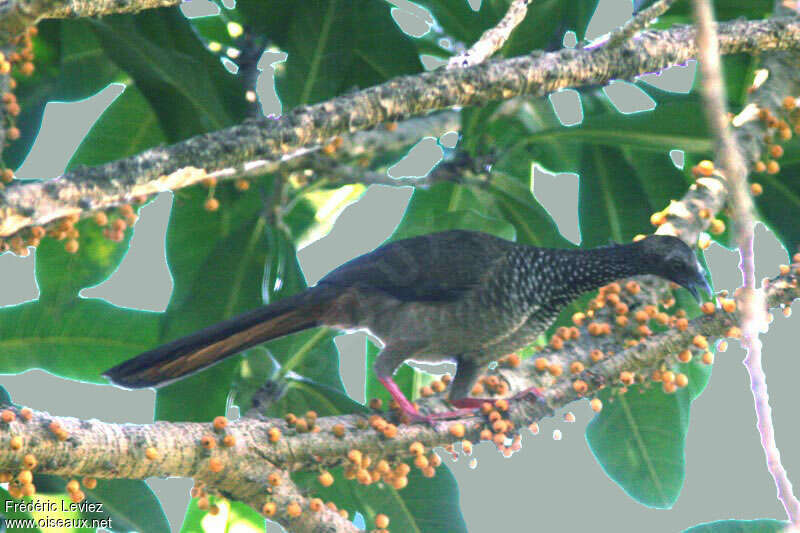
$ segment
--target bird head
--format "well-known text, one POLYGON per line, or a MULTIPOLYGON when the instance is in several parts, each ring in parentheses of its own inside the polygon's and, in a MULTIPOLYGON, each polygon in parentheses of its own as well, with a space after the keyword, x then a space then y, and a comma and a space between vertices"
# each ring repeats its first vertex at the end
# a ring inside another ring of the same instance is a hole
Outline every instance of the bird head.
POLYGON ((700 304, 701 298, 698 290, 701 289, 711 297, 712 291, 705 277, 705 272, 691 248, 679 238, 665 235, 651 235, 640 241, 644 255, 644 259, 650 267, 652 273, 678 284, 687 289, 700 304))

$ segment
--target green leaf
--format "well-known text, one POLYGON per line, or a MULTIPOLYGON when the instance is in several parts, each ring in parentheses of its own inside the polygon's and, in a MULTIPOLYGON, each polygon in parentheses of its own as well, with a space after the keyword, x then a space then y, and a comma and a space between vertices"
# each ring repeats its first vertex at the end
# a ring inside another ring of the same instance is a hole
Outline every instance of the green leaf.
MULTIPOLYGON (((92 520, 107 520, 110 525, 107 529, 116 532, 145 531, 158 533, 170 531, 169 523, 158 500, 144 480, 113 479, 99 479, 94 489, 83 488, 88 503, 102 503, 102 512, 84 512, 83 517, 92 520)), ((66 480, 59 476, 36 474, 37 492, 62 494, 66 492, 66 480)))
POLYGON ((92 219, 84 219, 73 226, 80 232, 78 253, 68 253, 65 249, 65 242, 47 237, 42 240, 36 251, 35 274, 40 291, 40 300, 56 306, 65 305, 78 296, 78 292, 83 288, 96 285, 107 279, 118 267, 127 252, 132 234, 128 229, 121 242, 115 242, 103 235, 104 228, 99 227, 92 219))
POLYGON ((579 198, 579 219, 583 246, 592 247, 607 244, 609 237, 618 242, 628 242, 637 234, 649 232, 650 226, 649 222, 650 216, 655 209, 641 186, 636 169, 627 163, 618 149, 607 147, 590 146, 584 148, 581 163, 579 198))
POLYGON ((683 533, 778 533, 784 530, 789 524, 788 522, 769 519, 759 519, 755 520, 723 520, 701 524, 684 530, 683 533))
POLYGON ((92 382, 107 383, 99 374, 110 367, 143 351, 156 343, 160 321, 160 313, 119 308, 103 300, 79 298, 58 306, 36 301, 0 309, 0 369, 6 374, 23 372, 32 368, 40 368, 58 376, 92 382))
POLYGON ((108 58, 89 29, 89 22, 81 19, 68 20, 43 20, 36 25, 40 33, 33 39, 35 59, 35 71, 31 77, 18 77, 18 86, 15 92, 22 112, 17 118, 17 124, 22 136, 2 152, 7 167, 17 168, 25 158, 39 131, 45 106, 49 101, 75 101, 87 98, 101 91, 110 83, 121 79, 121 72, 108 58))
MULTIPOLYGON (((419 72, 422 68, 411 39, 400 30, 391 18, 391 4, 366 0, 309 0, 293 3, 291 8, 277 11, 276 6, 285 6, 285 2, 259 2, 260 8, 253 15, 268 17, 267 13, 281 12, 281 24, 286 26, 285 32, 270 34, 280 48, 288 53, 288 58, 276 76, 276 86, 285 111, 299 105, 318 102, 341 94, 353 88, 367 88, 399 75, 419 72), (316 28, 315 32, 309 33, 308 28, 316 28)), ((253 4, 244 1, 245 9, 254 10, 253 4)))
POLYGON ((605 407, 589 424, 586 431, 586 438, 591 450, 607 475, 635 500, 647 506, 658 508, 671 508, 679 496, 685 473, 684 443, 688 424, 689 406, 688 393, 682 390, 672 394, 666 394, 659 388, 651 388, 640 395, 640 386, 633 386, 625 395, 617 395, 611 400, 609 391, 602 391, 599 396, 605 407))
POLYGON ((192 499, 187 509, 181 529, 181 533, 213 532, 260 533, 265 532, 265 520, 255 510, 240 502, 228 500, 218 500, 211 496, 210 501, 218 505, 220 512, 215 516, 209 514, 207 510, 197 509, 197 499, 192 499))
POLYGON ((790 254, 797 250, 800 245, 800 229, 796 222, 797 214, 800 209, 800 164, 796 163, 790 163, 780 160, 781 168, 779 174, 773 175, 764 173, 752 175, 751 180, 760 183, 763 188, 763 194, 755 198, 760 218, 776 235, 790 254))
POLYGON ((608 476, 636 501, 648 506, 658 508, 671 508, 679 496, 685 473, 685 439, 688 429, 691 402, 699 396, 710 380, 712 366, 703 364, 696 358, 689 363, 679 363, 674 371, 686 373, 690 385, 671 394, 665 394, 659 386, 650 387, 634 386, 621 395, 605 389, 598 396, 604 403, 603 409, 589 424, 586 431, 586 440, 596 459, 608 476))
POLYGON ((94 166, 124 158, 141 152, 147 149, 164 143, 166 139, 153 109, 139 88, 130 84, 107 108, 83 140, 68 164, 67 169, 71 170, 81 165, 94 166))
POLYGON ((208 50, 193 31, 190 24, 177 7, 149 10, 133 15, 115 15, 89 21, 95 34, 109 57, 132 78, 159 118, 159 123, 170 143, 204 132, 218 130, 242 120, 245 116, 248 106, 244 98, 245 89, 240 77, 227 71, 216 56, 208 50))
POLYGON ((345 479, 341 468, 329 470, 334 477, 334 483, 329 488, 322 487, 316 480, 317 474, 304 472, 293 474, 292 479, 301 486, 311 490, 315 496, 327 501, 333 501, 338 508, 347 510, 351 517, 357 512, 361 512, 370 531, 376 514, 383 513, 389 517, 391 530, 412 533, 458 533, 468 531, 460 511, 457 484, 449 469, 444 466, 437 468, 435 478, 424 478, 413 465, 408 477, 408 484, 403 490, 397 490, 384 483, 378 483, 367 486, 360 485, 356 481, 345 479))
MULTIPOLYGON (((5 489, 0 488, 0 505, 2 505, 3 512, 0 514, 1 522, 4 527, 8 520, 30 520, 35 522, 35 518, 30 513, 20 510, 22 507, 15 507, 16 504, 22 503, 23 501, 13 499, 5 489)), ((18 529, 15 531, 40 532, 40 528, 26 528, 24 529, 18 529)), ((26 499, 23 503, 27 503, 26 499)))
MULTIPOLYGON (((650 86, 641 87, 657 101, 656 107, 650 111, 626 115, 618 112, 605 97, 595 93, 582 92, 584 119, 580 125, 569 127, 562 126, 547 109, 545 101, 521 111, 531 133, 526 137, 529 144, 536 145, 540 143, 552 144, 572 141, 618 147, 628 147, 638 150, 650 150, 664 153, 672 149, 678 149, 690 153, 713 151, 713 145, 702 110, 702 102, 698 94, 676 95, 662 91, 650 86)), ((557 170, 573 170, 561 168, 557 170)))
MULTIPOLYGON (((542 49, 553 50, 561 47, 564 32, 573 29, 581 39, 595 9, 597 0, 579 0, 572 2, 563 2, 559 0, 544 0, 531 3, 527 15, 500 51, 500 55, 510 57, 527 54, 533 50, 542 49)), ((445 33, 460 42, 475 43, 485 30, 495 26, 508 10, 510 0, 482 0, 479 11, 473 11, 465 0, 417 0, 415 3, 427 8, 432 14, 445 33)))

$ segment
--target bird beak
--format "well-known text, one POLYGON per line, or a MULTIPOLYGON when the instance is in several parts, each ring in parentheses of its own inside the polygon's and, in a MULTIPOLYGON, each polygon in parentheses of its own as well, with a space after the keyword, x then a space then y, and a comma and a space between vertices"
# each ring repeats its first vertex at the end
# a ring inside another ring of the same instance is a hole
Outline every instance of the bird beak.
POLYGON ((693 296, 699 305, 703 300, 702 296, 699 293, 698 289, 702 289, 709 297, 712 295, 712 290, 701 270, 699 271, 694 279, 690 280, 686 286, 685 286, 693 296))

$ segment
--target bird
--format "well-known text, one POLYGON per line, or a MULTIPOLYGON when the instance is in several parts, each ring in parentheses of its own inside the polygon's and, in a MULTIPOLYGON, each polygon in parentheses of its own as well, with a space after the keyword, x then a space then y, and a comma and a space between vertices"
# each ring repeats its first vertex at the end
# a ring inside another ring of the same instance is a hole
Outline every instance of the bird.
POLYGON ((650 273, 687 288, 700 304, 699 288, 712 295, 703 268, 691 248, 676 236, 652 235, 637 241, 590 248, 543 248, 514 242, 483 232, 464 230, 446 230, 389 242, 338 267, 307 289, 289 297, 242 314, 150 350, 103 373, 112 383, 127 388, 160 387, 199 371, 258 344, 313 327, 326 326, 345 331, 366 330, 379 340, 382 347, 374 364, 374 372, 404 414, 413 420, 421 417, 391 377, 407 360, 431 363, 453 361, 457 365, 448 396, 451 404, 464 410, 481 405, 468 396, 476 380, 489 363, 530 344, 554 322, 562 309, 578 296, 616 280, 650 273))

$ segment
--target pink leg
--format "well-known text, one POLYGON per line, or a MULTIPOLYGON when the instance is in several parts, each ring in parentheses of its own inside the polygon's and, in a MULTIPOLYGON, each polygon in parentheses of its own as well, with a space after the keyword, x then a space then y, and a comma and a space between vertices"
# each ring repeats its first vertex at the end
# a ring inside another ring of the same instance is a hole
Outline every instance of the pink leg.
POLYGON ((417 409, 414 406, 405 396, 394 381, 391 376, 385 377, 378 376, 379 380, 389 392, 391 396, 400 407, 401 411, 413 420, 422 417, 418 413, 417 409))

